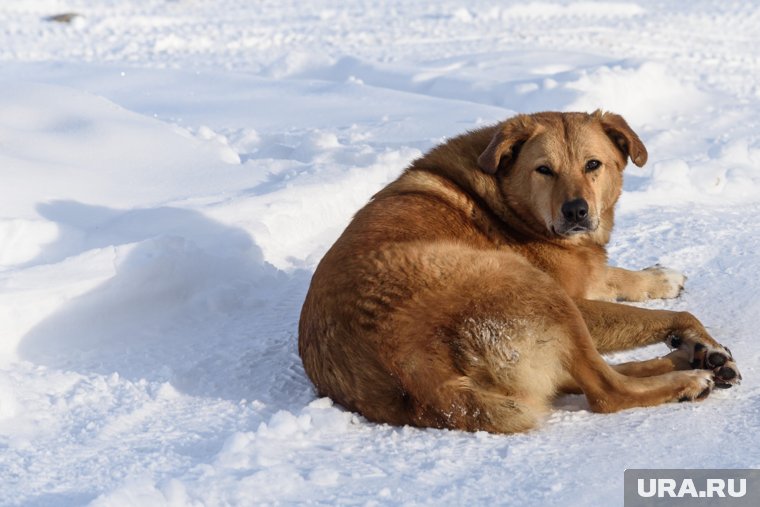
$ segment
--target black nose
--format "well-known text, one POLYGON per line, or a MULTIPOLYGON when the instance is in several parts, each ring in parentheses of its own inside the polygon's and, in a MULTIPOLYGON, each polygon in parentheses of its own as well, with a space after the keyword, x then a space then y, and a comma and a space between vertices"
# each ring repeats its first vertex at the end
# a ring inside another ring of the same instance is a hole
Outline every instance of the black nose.
POLYGON ((573 200, 568 201, 563 204, 561 210, 564 217, 567 221, 576 223, 585 219, 588 215, 588 204, 586 200, 582 198, 578 198, 573 200))

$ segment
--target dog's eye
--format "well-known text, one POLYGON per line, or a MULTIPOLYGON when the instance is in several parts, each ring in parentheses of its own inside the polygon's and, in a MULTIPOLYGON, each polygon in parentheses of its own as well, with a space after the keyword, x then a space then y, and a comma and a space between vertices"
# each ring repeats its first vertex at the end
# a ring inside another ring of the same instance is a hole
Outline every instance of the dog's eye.
POLYGON ((536 168, 536 172, 543 175, 550 176, 554 176, 554 172, 547 166, 543 165, 536 168))
POLYGON ((587 172, 591 172, 596 170, 601 166, 601 162, 597 160, 593 159, 587 162, 585 166, 585 171, 587 172))

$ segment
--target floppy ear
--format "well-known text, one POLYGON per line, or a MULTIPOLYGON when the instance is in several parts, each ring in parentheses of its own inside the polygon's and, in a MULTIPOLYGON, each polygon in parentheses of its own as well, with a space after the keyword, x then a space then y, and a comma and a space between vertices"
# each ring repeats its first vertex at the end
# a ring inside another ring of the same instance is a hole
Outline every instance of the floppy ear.
POLYGON ((611 138, 616 145, 636 166, 641 167, 646 163, 648 156, 647 150, 637 135, 620 115, 608 112, 603 112, 599 109, 593 113, 599 120, 608 136, 611 138))
POLYGON ((496 132, 488 145, 478 158, 478 166, 485 172, 489 174, 495 174, 499 168, 500 164, 503 160, 508 160, 516 156, 516 148, 530 137, 534 129, 534 124, 528 115, 518 115, 497 126, 496 132))

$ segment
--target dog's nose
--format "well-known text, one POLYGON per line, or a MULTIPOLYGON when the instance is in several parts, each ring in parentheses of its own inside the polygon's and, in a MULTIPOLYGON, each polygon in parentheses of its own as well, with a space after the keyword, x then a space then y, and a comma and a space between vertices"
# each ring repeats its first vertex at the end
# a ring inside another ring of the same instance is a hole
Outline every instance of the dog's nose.
POLYGON ((568 201, 563 204, 561 210, 564 217, 568 222, 579 222, 585 219, 588 215, 588 204, 586 200, 582 198, 578 198, 573 200, 568 201))

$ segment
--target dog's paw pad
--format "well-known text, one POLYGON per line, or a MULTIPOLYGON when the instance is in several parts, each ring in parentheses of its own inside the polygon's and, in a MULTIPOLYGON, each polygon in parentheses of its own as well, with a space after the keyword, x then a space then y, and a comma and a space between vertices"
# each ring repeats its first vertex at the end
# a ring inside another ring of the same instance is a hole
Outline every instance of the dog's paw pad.
POLYGON ((715 377, 716 387, 723 389, 729 388, 733 386, 741 383, 742 377, 736 365, 732 360, 722 365, 714 368, 713 371, 715 377))
POLYGON ((688 333, 672 333, 665 339, 666 345, 684 355, 681 360, 687 360, 693 369, 710 370, 714 374, 716 386, 720 388, 727 388, 741 383, 742 377, 729 349, 718 344, 708 345, 699 341, 688 333))

